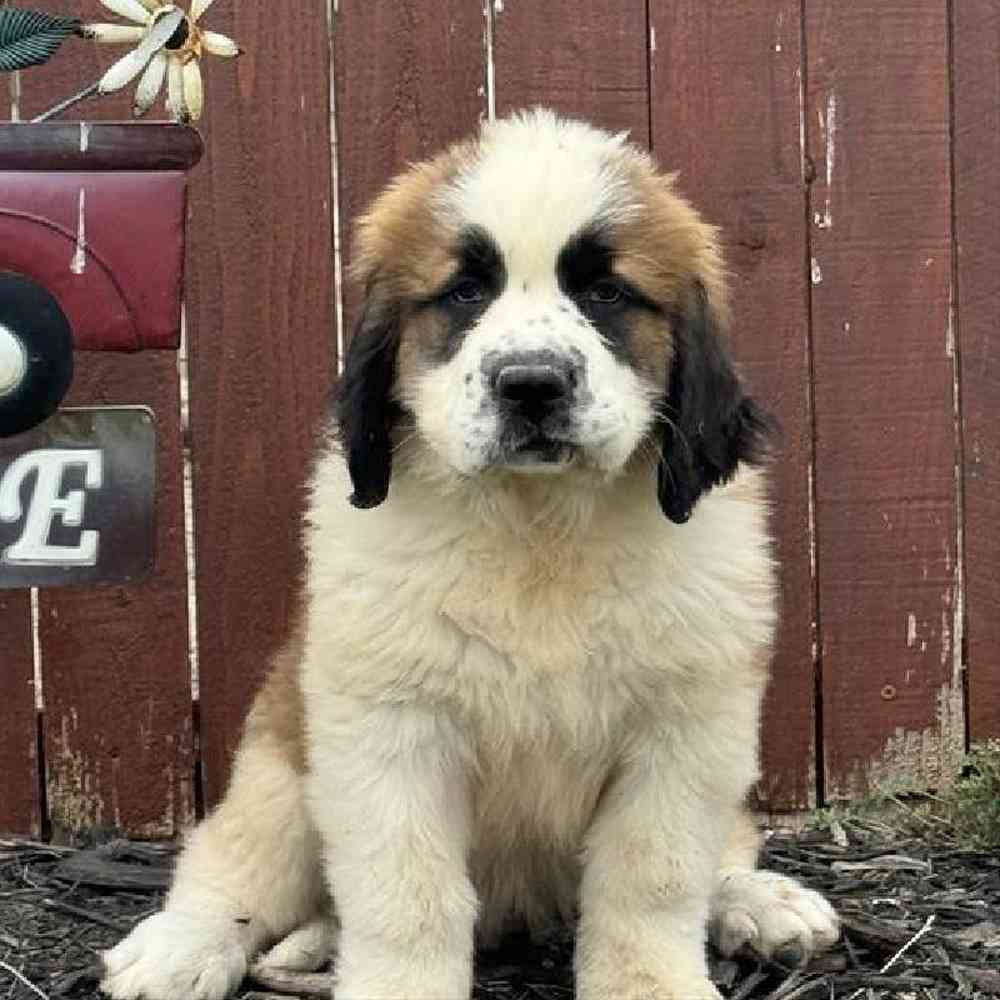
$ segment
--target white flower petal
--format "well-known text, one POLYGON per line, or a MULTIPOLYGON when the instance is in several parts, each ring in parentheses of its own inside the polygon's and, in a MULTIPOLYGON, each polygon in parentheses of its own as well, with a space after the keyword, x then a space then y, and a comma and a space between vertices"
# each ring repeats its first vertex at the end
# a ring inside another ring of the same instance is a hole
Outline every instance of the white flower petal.
POLYGON ((183 70, 183 65, 179 58, 168 57, 168 96, 167 103, 172 116, 175 120, 180 121, 185 120, 183 70))
POLYGON ((84 37, 100 43, 113 44, 126 44, 135 45, 139 43, 144 36, 146 29, 137 25, 130 25, 99 23, 84 24, 80 29, 84 37))
POLYGON ((207 11, 215 0, 192 0, 191 6, 189 14, 190 18, 193 23, 197 23, 200 17, 207 11))
POLYGON ((114 13, 135 23, 146 25, 150 19, 150 11, 138 0, 100 0, 103 6, 114 13))
POLYGON ((152 59, 146 69, 140 81, 136 90, 133 108, 133 114, 138 117, 146 113, 156 100, 162 88, 167 69, 168 61, 165 52, 160 51, 152 59))
POLYGON ((145 8, 151 12, 155 12, 163 6, 162 0, 139 0, 145 8))
POLYGON ((116 62, 108 69, 99 82, 99 93, 105 94, 119 90, 128 84, 143 71, 149 62, 150 54, 140 47, 130 52, 116 62))
POLYGON ((156 53, 162 49, 183 19, 184 15, 180 10, 176 10, 159 18, 148 31, 139 46, 112 66, 105 74, 99 83, 99 93, 107 93, 120 89, 141 73, 156 53))
POLYGON ((227 36, 216 32, 204 30, 202 34, 202 42, 205 50, 211 54, 226 58, 232 58, 240 55, 242 51, 236 42, 227 36))
POLYGON ((198 121, 202 116, 204 96, 202 76, 198 60, 192 59, 184 65, 183 74, 183 99, 188 121, 198 121))

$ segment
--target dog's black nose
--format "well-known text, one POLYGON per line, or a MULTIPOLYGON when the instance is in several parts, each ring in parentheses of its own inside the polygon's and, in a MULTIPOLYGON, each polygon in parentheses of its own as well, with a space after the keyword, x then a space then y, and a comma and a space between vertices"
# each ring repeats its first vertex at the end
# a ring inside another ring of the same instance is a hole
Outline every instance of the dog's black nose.
POLYGON ((498 396, 534 423, 568 400, 572 387, 571 373, 551 364, 534 364, 513 363, 502 366, 497 374, 495 383, 498 396))

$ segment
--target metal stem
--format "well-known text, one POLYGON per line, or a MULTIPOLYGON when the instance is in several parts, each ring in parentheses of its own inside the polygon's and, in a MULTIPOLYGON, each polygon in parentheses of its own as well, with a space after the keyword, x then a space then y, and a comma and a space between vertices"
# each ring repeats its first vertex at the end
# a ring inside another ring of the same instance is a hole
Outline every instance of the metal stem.
POLYGON ((70 108, 81 102, 94 96, 98 93, 99 86, 99 82, 95 82, 82 91, 68 98, 39 115, 31 120, 32 123, 38 123, 46 121, 59 115, 70 108))

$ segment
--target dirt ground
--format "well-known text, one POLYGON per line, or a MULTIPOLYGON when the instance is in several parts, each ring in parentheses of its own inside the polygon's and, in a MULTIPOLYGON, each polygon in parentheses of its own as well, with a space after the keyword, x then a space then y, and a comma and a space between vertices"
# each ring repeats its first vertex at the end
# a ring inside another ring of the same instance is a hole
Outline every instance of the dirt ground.
MULTIPOLYGON (((839 946, 804 970, 790 970, 746 957, 731 962, 712 957, 713 979, 730 1000, 795 1000, 803 998, 934 1000, 1000 997, 1000 856, 958 849, 948 842, 896 835, 889 828, 860 822, 834 822, 830 830, 772 834, 765 847, 764 865, 797 877, 828 895, 842 916, 845 931, 839 946)), ((169 876, 172 847, 115 840, 84 851, 0 838, 0 1000, 37 1000, 41 998, 97 998, 98 952, 116 942, 131 926, 158 908, 169 876)), ((511 939, 500 952, 479 955, 475 1000, 568 1000, 572 999, 571 938, 568 930, 541 944, 511 939)), ((322 996, 326 976, 292 977, 286 982, 247 980, 240 995, 245 1000, 278 1000, 282 996, 322 996)))

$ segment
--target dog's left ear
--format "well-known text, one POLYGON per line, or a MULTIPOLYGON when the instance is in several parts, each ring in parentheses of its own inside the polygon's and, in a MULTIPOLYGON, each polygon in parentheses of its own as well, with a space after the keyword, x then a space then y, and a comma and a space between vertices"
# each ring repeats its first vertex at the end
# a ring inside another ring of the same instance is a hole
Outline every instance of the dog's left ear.
POLYGON ((658 499, 665 515, 677 524, 687 522, 699 497, 715 485, 729 481, 740 463, 756 464, 762 462, 773 425, 771 418, 746 394, 725 348, 716 316, 703 285, 697 281, 688 291, 673 321, 674 350, 667 378, 667 394, 659 431, 661 457, 658 468, 658 499))
POLYGON ((392 461, 391 429, 401 413, 391 394, 395 379, 400 327, 399 310, 382 296, 372 280, 369 285, 362 313, 348 347, 337 402, 340 435, 346 452, 349 472, 354 490, 349 500, 353 506, 364 509, 375 507, 384 501, 388 493, 392 461))

